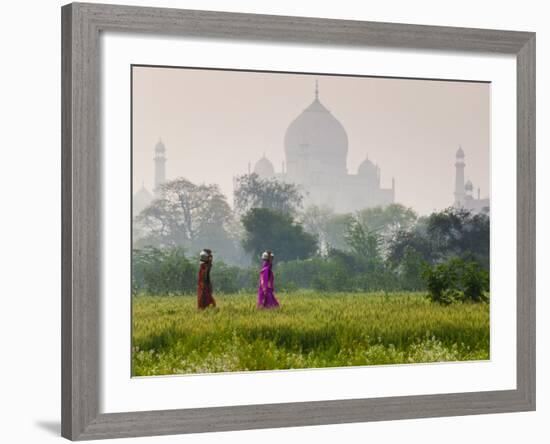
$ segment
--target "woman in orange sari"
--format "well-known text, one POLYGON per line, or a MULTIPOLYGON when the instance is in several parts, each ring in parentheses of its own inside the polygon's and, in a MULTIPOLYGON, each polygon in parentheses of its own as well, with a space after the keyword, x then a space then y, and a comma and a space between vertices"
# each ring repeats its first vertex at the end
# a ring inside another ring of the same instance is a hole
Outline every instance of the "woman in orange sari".
POLYGON ((200 264, 198 280, 198 302, 198 309, 204 309, 211 305, 215 308, 216 303, 213 297, 213 290, 210 278, 210 271, 212 266, 213 256, 211 249, 204 249, 200 254, 200 264))

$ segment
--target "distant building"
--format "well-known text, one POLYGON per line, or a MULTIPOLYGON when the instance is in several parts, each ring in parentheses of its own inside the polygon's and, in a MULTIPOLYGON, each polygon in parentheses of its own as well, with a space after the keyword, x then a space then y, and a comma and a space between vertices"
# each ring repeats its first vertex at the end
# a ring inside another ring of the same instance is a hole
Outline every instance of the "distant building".
POLYGON ((134 217, 150 204, 153 199, 153 194, 146 189, 143 182, 141 188, 134 194, 133 199, 133 206, 132 204, 133 212, 134 217))
POLYGON ((143 183, 141 187, 133 196, 133 201, 132 205, 133 211, 133 217, 134 217, 150 204, 159 191, 159 186, 163 184, 166 180, 165 168, 166 164, 166 149, 164 143, 159 138, 159 142, 155 145, 153 158, 155 171, 154 180, 154 188, 153 193, 146 188, 143 183))
POLYGON ((285 182, 292 183, 302 186, 305 193, 304 202, 306 206, 310 204, 327 205, 337 212, 349 212, 364 208, 393 203, 395 196, 395 182, 392 178, 392 187, 385 189, 380 186, 380 168, 366 157, 359 166, 356 174, 349 174, 347 168, 348 138, 344 127, 320 101, 318 86, 316 82, 314 101, 290 123, 284 138, 285 160, 279 173, 275 172, 273 164, 265 155, 256 162, 253 170, 262 178, 275 178, 285 182))
POLYGON ((166 151, 165 146, 161 140, 155 145, 155 150, 154 159, 155 167, 154 190, 155 194, 158 194, 159 190, 159 186, 165 182, 166 178, 165 171, 166 159, 165 155, 166 151))
POLYGON ((456 153, 455 170, 455 181, 454 202, 453 206, 456 208, 463 208, 474 213, 479 213, 483 212, 488 213, 490 212, 490 202, 489 198, 480 198, 480 187, 477 188, 477 198, 473 194, 474 186, 470 180, 464 182, 465 178, 464 176, 465 164, 464 160, 465 156, 464 150, 460 146, 456 153))

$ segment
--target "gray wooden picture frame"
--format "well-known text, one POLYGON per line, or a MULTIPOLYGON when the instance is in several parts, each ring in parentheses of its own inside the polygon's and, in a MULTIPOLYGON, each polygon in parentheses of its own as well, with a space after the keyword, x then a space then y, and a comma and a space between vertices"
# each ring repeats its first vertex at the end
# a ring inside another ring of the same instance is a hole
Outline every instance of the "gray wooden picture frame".
POLYGON ((296 17, 77 3, 62 6, 62 339, 62 436, 74 440, 252 429, 505 412, 535 410, 535 33, 296 17), (99 80, 100 76, 100 55, 99 34, 105 31, 162 34, 262 41, 309 43, 337 46, 369 46, 508 54, 515 55, 517 62, 517 388, 513 390, 359 399, 115 413, 100 413, 99 407, 100 261, 100 189, 101 185, 99 80))

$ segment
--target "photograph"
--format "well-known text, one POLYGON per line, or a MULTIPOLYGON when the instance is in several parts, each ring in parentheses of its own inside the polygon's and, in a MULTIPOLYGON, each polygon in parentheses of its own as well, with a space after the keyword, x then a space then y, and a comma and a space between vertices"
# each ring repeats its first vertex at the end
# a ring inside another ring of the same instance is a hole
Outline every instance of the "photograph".
POLYGON ((490 81, 385 77, 331 73, 279 72, 176 66, 131 65, 131 289, 131 377, 393 365, 410 365, 490 360, 490 217, 491 85, 490 81))

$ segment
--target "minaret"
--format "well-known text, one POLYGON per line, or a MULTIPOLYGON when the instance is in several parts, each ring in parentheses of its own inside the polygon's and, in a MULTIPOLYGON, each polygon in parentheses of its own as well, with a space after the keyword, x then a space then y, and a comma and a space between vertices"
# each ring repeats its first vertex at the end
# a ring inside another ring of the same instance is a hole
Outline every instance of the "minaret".
POLYGON ((316 80, 315 83, 315 100, 318 100, 319 99, 319 95, 318 80, 316 80))
POLYGON ((166 150, 164 145, 161 139, 159 137, 159 142, 156 144, 154 157, 155 167, 154 190, 155 194, 159 194, 159 186, 165 182, 165 169, 166 159, 165 154, 166 150))
POLYGON ((456 159, 455 166, 456 170, 455 183, 455 190, 454 194, 455 198, 454 205, 456 207, 462 207, 464 203, 466 192, 465 194, 464 174, 464 170, 465 166, 464 159, 465 155, 460 145, 456 153, 456 159))

